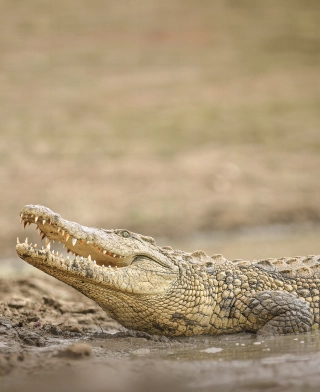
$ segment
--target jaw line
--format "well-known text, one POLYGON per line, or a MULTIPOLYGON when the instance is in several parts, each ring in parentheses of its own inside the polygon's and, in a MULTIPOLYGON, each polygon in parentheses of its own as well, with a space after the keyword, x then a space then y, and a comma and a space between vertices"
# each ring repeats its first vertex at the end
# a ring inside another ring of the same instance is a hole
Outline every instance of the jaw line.
MULTIPOLYGON (((17 243, 16 250, 20 258, 40 270, 72 286, 90 298, 94 300, 103 308, 108 301, 107 299, 111 294, 116 292, 117 296, 122 295, 142 294, 146 296, 163 294, 163 286, 156 286, 151 282, 140 280, 140 270, 130 266, 120 268, 116 268, 101 266, 87 258, 77 256, 73 260, 52 254, 48 248, 39 250, 26 243, 17 243), (108 296, 105 298, 101 291, 107 289, 108 296), (95 287, 95 290, 91 290, 90 287, 95 287), (96 292, 100 292, 99 296, 96 292)), ((172 283, 176 275, 166 271, 166 278, 162 280, 166 286, 172 283), (168 276, 171 280, 169 283, 168 276)))
MULTIPOLYGON (((55 264, 56 267, 64 259, 62 255, 51 251, 51 241, 56 241, 60 243, 71 253, 88 263, 92 263, 97 266, 121 269, 125 267, 130 267, 134 259, 141 256, 148 258, 172 271, 177 269, 168 256, 161 251, 161 248, 156 247, 154 242, 150 246, 147 239, 144 248, 139 244, 142 240, 139 234, 131 233, 130 238, 120 236, 125 230, 107 230, 84 226, 77 223, 63 219, 59 214, 55 213, 46 207, 38 205, 26 205, 22 210, 20 214, 20 220, 24 227, 28 225, 35 224, 38 232, 41 237, 46 240, 46 248, 42 248, 46 254, 52 253, 50 257, 54 256, 59 259, 55 264)), ((32 257, 38 257, 39 255, 32 251, 32 257)), ((33 250, 38 245, 34 245, 33 250)), ((67 258, 68 262, 70 262, 70 258, 67 258)), ((28 262, 33 265, 32 261, 28 262)))
POLYGON ((48 247, 41 249, 36 249, 30 244, 27 241, 23 243, 17 243, 16 250, 20 258, 35 267, 54 276, 57 274, 55 273, 49 273, 55 271, 61 271, 63 274, 66 270, 70 275, 70 272, 75 275, 82 276, 85 278, 93 278, 93 282, 101 283, 103 279, 98 278, 110 274, 114 274, 123 268, 111 267, 111 264, 107 267, 98 265, 97 263, 89 258, 75 256, 73 260, 71 260, 68 255, 65 259, 62 255, 53 254, 48 247))
MULTIPOLYGON (((65 220, 45 207, 40 207, 44 210, 44 214, 25 214, 24 209, 30 206, 26 206, 22 211, 20 215, 20 221, 24 226, 34 224, 42 240, 45 239, 46 243, 46 248, 51 249, 51 241, 58 242, 72 254, 93 260, 99 265, 105 265, 113 267, 124 267, 130 265, 135 257, 139 255, 132 252, 122 252, 114 249, 108 248, 102 239, 91 233, 96 229, 80 225, 76 223, 65 220), (77 234, 73 233, 77 230, 77 234)), ((99 228, 101 236, 106 236, 105 231, 99 228)))

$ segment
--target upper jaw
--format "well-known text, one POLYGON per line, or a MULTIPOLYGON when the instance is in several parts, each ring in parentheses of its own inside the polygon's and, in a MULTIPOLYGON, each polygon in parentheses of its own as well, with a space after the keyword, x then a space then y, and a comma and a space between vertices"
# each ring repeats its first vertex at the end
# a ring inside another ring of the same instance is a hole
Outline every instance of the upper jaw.
POLYGON ((132 241, 124 241, 125 239, 120 237, 115 231, 109 231, 83 226, 76 223, 65 220, 58 214, 54 213, 49 209, 45 207, 36 205, 27 205, 22 210, 20 214, 20 220, 24 227, 29 224, 33 223, 37 226, 37 230, 42 239, 46 239, 46 246, 50 249, 51 241, 56 241, 62 243, 68 252, 72 252, 78 255, 95 260, 98 265, 104 265, 114 267, 122 267, 130 265, 132 261, 138 252, 138 246, 132 241), (128 246, 124 246, 124 242, 128 242, 128 246))

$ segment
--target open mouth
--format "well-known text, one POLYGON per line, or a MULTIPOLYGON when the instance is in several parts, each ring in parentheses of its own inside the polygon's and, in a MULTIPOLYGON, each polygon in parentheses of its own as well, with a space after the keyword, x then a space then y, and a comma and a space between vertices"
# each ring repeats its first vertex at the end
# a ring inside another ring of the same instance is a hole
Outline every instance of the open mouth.
MULTIPOLYGON (((80 225, 74 222, 70 222, 61 218, 59 214, 54 214, 48 209, 43 208, 43 211, 39 211, 39 208, 34 208, 34 212, 30 206, 23 209, 20 215, 20 220, 24 228, 28 225, 35 224, 37 232, 41 238, 41 241, 45 240, 45 245, 40 250, 36 244, 28 244, 27 238, 24 244, 24 248, 28 247, 28 250, 37 256, 50 253, 50 257, 53 257, 61 263, 68 263, 71 258, 79 259, 103 267, 116 268, 130 265, 135 255, 131 254, 126 250, 116 246, 116 241, 112 241, 108 240, 108 235, 106 231, 96 229, 80 225), (52 249, 54 241, 63 245, 69 255, 65 258, 60 254, 52 249), (99 231, 99 235, 96 235, 97 231, 99 231)), ((20 244, 18 237, 16 242, 20 244)))

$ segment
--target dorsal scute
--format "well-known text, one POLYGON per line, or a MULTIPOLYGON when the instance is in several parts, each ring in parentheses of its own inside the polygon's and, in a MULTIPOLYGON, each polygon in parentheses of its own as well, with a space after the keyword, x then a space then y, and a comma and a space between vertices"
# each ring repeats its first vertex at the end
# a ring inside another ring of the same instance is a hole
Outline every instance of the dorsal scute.
POLYGON ((165 253, 169 255, 177 261, 183 261, 195 266, 203 266, 207 268, 214 268, 214 266, 218 264, 227 263, 228 261, 224 256, 220 254, 216 254, 212 256, 207 255, 203 250, 197 250, 191 253, 189 253, 177 250, 174 250, 168 247, 163 247, 162 249, 165 253))
POLYGON ((172 259, 179 263, 181 262, 183 263, 185 262, 192 265, 197 266, 205 265, 207 263, 212 261, 211 257, 201 250, 190 253, 179 250, 175 250, 173 249, 169 246, 165 246, 161 248, 161 249, 164 254, 168 256, 172 259))
POLYGON ((248 266, 252 264, 252 261, 249 261, 240 259, 236 259, 231 262, 237 266, 237 267, 248 266))
POLYGON ((220 256, 222 257, 222 255, 217 255, 218 256, 217 258, 211 257, 201 250, 197 250, 189 254, 189 260, 192 264, 205 265, 214 265, 215 263, 220 261, 220 256))
POLYGON ((274 271, 276 269, 276 265, 274 264, 272 259, 266 259, 262 260, 258 260, 256 264, 261 267, 267 270, 274 271))
POLYGON ((315 275, 320 276, 320 256, 309 255, 307 256, 303 256, 287 257, 275 259, 268 259, 255 261, 254 264, 255 265, 269 271, 276 271, 282 274, 286 277, 290 278, 303 277, 310 277, 315 275))

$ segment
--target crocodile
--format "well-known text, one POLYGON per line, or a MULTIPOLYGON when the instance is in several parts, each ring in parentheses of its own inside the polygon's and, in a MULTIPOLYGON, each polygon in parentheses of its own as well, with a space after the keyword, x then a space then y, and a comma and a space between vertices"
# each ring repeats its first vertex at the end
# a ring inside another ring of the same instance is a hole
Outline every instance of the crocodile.
POLYGON ((21 222, 24 226, 34 224, 45 245, 40 249, 30 243, 17 241, 16 250, 20 258, 35 267, 71 286, 96 302, 114 319, 127 328, 153 334, 171 336, 186 336, 206 334, 214 335, 249 331, 264 335, 270 335, 307 332, 319 328, 320 256, 313 255, 249 261, 237 260, 230 261, 219 254, 209 256, 201 250, 189 253, 167 247, 159 247, 153 238, 122 229, 107 230, 84 226, 64 219, 46 207, 38 205, 26 205, 20 213, 21 222), (64 256, 50 249, 53 241, 61 242, 70 255, 64 256))

